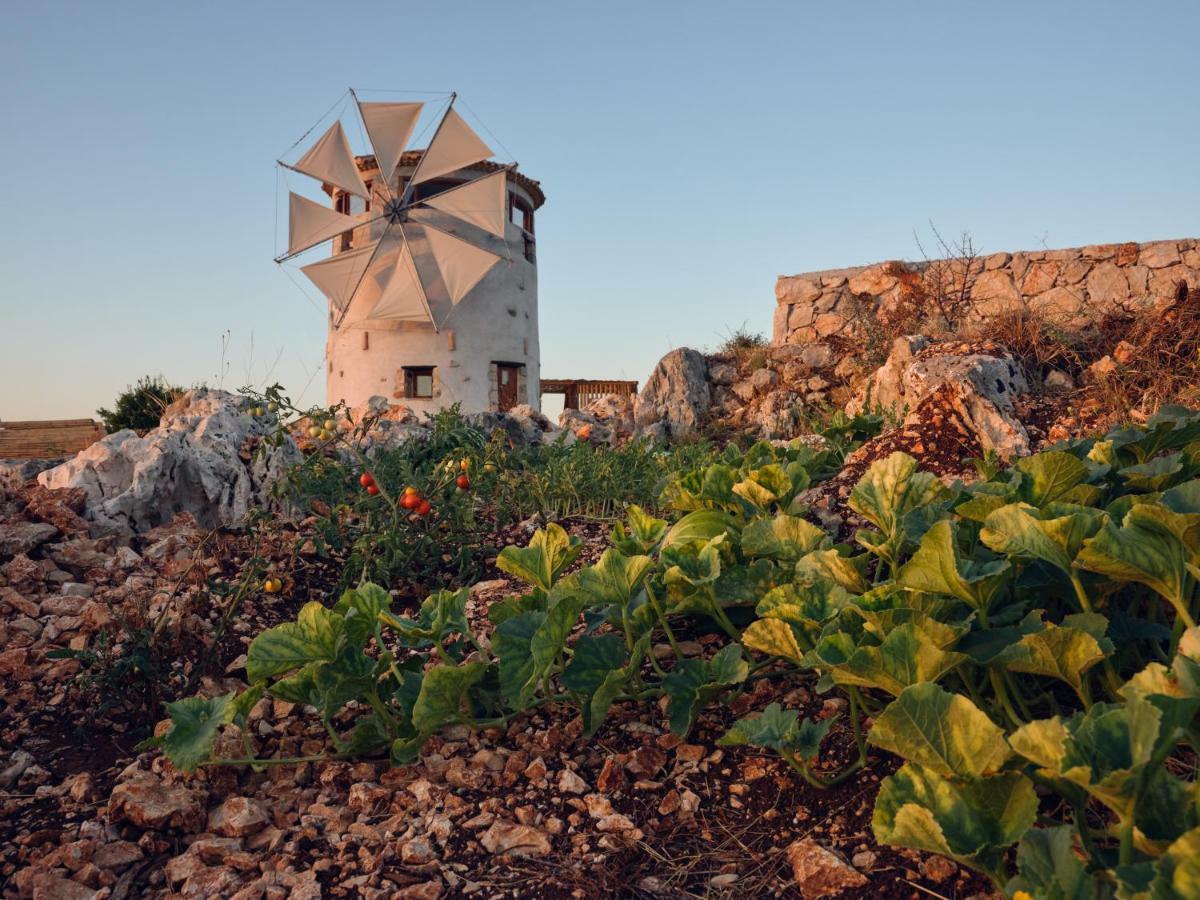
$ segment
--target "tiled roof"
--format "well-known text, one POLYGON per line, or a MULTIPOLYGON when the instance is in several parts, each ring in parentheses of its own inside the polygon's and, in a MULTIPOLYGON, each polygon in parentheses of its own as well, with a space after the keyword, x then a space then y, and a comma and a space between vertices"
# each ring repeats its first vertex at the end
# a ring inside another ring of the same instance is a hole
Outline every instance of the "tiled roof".
MULTIPOLYGON (((535 208, 542 206, 545 201, 545 196, 539 182, 514 169, 509 176, 513 181, 521 186, 534 201, 535 208)), ((400 167, 415 166, 423 154, 424 150, 411 150, 403 153, 399 162, 400 167)), ((374 155, 363 155, 355 157, 359 169, 364 172, 377 168, 374 155)), ((507 167, 491 161, 485 160, 466 168, 475 169, 480 169, 486 172, 495 172, 507 167)))

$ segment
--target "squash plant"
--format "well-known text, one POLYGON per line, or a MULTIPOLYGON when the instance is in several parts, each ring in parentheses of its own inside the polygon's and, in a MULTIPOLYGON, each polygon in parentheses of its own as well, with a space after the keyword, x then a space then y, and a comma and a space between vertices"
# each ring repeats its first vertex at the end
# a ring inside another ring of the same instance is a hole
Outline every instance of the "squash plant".
POLYGON ((498 725, 541 705, 564 704, 579 711, 587 736, 596 732, 614 703, 663 699, 672 731, 685 735, 703 706, 759 677, 806 677, 820 690, 844 693, 859 757, 839 773, 819 764, 820 747, 831 726, 774 705, 735 724, 722 742, 769 747, 813 787, 826 787, 865 765, 869 746, 898 755, 904 762, 880 787, 872 823, 879 841, 943 854, 986 874, 1011 897, 1108 897, 1162 900, 1200 896, 1200 791, 1188 762, 1200 747, 1200 416, 1169 407, 1146 426, 1062 444, 1002 469, 984 462, 978 482, 944 484, 901 453, 873 463, 854 489, 848 503, 869 524, 843 545, 805 519, 804 490, 837 468, 845 449, 759 444, 676 475, 663 490, 664 519, 632 506, 597 563, 577 568, 580 544, 555 524, 535 534, 528 547, 504 549, 496 565, 523 583, 523 591, 492 605, 482 628, 467 616, 467 591, 432 594, 415 613, 398 613, 388 591, 368 583, 346 592, 333 605, 308 604, 296 620, 258 635, 248 651, 249 688, 240 694, 170 704, 172 726, 156 741, 181 768, 217 762, 276 763, 278 759, 213 760, 216 736, 226 724, 240 725, 263 693, 302 703, 325 723, 335 755, 388 751, 396 764, 411 761, 427 738, 446 724, 498 725), (709 660, 684 657, 677 633, 701 622, 726 632, 730 643, 709 660), (659 638, 675 650, 663 663, 649 649, 659 638))
POLYGON ((1041 897, 1187 897, 1200 895, 1200 868, 1192 852, 1200 843, 1200 792, 1185 763, 1165 765, 1182 748, 1200 752, 1200 630, 1195 626, 1200 604, 1200 416, 1169 407, 1144 428, 1121 429, 1102 439, 1064 443, 973 484, 943 485, 901 453, 874 463, 851 494, 850 505, 871 524, 856 535, 862 554, 846 548, 818 548, 796 562, 795 582, 763 596, 742 640, 746 646, 817 674, 821 686, 842 689, 875 717, 867 741, 906 760, 901 769, 883 781, 873 819, 879 841, 944 854, 989 875, 1009 892, 1041 897), (1034 829, 1040 794, 1056 794, 1063 821, 1051 830, 1034 829), (1009 849, 1019 842, 1016 874, 1009 869, 1009 849))

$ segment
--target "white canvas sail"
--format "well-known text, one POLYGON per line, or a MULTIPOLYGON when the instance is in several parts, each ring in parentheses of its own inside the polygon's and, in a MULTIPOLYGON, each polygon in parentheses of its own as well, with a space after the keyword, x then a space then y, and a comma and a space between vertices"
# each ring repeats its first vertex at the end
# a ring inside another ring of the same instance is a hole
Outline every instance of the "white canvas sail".
POLYGON ((502 257, 432 227, 427 226, 424 230, 451 301, 455 304, 460 302, 502 257))
POLYGON ((369 193, 360 175, 340 122, 336 120, 307 153, 290 168, 341 188, 364 199, 369 199, 369 193))
POLYGON ((401 247, 391 266, 383 273, 386 277, 378 300, 369 314, 369 318, 426 321, 430 320, 426 298, 406 240, 401 242, 401 247))
POLYGON ((374 149, 376 162, 385 180, 390 184, 391 177, 411 136, 423 107, 421 103, 359 102, 359 107, 368 136, 374 149))
POLYGON ((344 311, 370 263, 378 242, 353 250, 337 254, 321 261, 305 266, 301 270, 329 300, 339 312, 344 311))
POLYGON ((502 239, 505 235, 507 201, 506 190, 506 171, 498 171, 424 200, 426 206, 445 212, 488 231, 502 239))
POLYGON ((451 108, 447 112, 423 157, 415 174, 414 183, 420 183, 474 164, 492 156, 492 150, 481 140, 456 111, 451 108))
POLYGON ((354 228, 368 219, 367 215, 347 216, 293 192, 289 192, 288 254, 293 255, 308 249, 354 228))

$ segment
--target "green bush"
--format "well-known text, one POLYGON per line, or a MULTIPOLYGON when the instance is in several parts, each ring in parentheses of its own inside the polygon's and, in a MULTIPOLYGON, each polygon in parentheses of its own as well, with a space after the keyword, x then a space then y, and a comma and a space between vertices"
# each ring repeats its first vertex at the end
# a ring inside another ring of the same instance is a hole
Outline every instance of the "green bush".
POLYGON ((108 433, 128 429, 143 432, 157 427, 165 408, 184 393, 186 389, 168 384, 162 376, 146 376, 139 379, 135 385, 130 385, 117 397, 113 411, 103 407, 97 411, 108 433))

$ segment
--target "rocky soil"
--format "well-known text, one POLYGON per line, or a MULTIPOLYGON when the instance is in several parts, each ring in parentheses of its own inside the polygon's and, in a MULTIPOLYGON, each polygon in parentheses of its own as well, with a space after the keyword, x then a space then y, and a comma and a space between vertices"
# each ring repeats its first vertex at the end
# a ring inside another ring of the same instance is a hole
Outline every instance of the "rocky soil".
MULTIPOLYGON (((824 793, 798 783, 778 760, 744 748, 720 749, 715 742, 733 719, 777 699, 817 716, 836 715, 837 701, 823 701, 795 683, 761 681, 726 707, 711 708, 685 742, 669 734, 662 709, 631 705, 618 709, 594 739, 583 741, 573 711, 551 708, 488 732, 450 731, 428 744, 418 765, 397 768, 372 760, 213 768, 185 776, 155 752, 137 752, 136 742, 154 729, 156 714, 142 715, 144 705, 193 691, 222 692, 243 677, 244 649, 253 634, 292 615, 305 600, 325 597, 338 572, 304 543, 304 525, 257 536, 198 527, 187 515, 131 539, 89 538, 82 489, 54 490, 31 484, 4 495, 0 515, 0 879, 5 897, 378 897, 823 896, 866 897, 968 896, 987 891, 983 882, 943 860, 875 846, 868 818, 877 782, 893 765, 882 754, 860 776, 824 793), (61 648, 100 651, 107 641, 128 642, 138 627, 156 624, 170 649, 157 697, 122 696, 112 684, 90 691, 77 681, 81 661, 56 657, 61 648), (224 629, 225 596, 212 586, 235 581, 242 561, 263 554, 289 585, 282 595, 251 594, 224 629)), ((324 729, 287 703, 263 700, 251 714, 251 739, 260 757, 308 756, 328 751, 324 729)), ((474 619, 514 587, 498 575, 475 588, 470 611, 474 619)), ((593 523, 566 523, 588 543, 590 560, 602 550, 603 531, 593 523)), ((686 652, 708 655, 723 642, 714 634, 686 635, 686 652)), ((850 758, 852 739, 835 730, 827 765, 850 758)))

